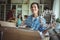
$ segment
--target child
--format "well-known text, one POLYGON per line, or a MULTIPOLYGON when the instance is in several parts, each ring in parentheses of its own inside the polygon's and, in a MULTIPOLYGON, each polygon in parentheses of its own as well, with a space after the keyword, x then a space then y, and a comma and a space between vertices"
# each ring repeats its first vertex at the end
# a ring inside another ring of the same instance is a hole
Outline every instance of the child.
POLYGON ((18 17, 17 20, 16 25, 18 28, 21 24, 22 22, 22 18, 20 13, 17 17, 18 17))

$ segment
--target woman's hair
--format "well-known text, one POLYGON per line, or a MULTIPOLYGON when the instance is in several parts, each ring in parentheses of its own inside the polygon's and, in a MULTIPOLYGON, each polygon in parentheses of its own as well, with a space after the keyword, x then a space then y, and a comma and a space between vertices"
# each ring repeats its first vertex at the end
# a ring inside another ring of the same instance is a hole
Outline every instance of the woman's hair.
POLYGON ((36 4, 39 10, 39 4, 35 2, 34 1, 31 5, 31 7, 32 9, 32 5, 35 4, 36 4))
POLYGON ((28 15, 24 15, 24 18, 28 18, 28 15))
MULTIPOLYGON (((18 14, 17 18, 20 18, 18 17, 22 14, 18 14)), ((20 19, 22 20, 22 15, 20 19)))
MULTIPOLYGON (((39 10, 39 5, 39 4, 35 2, 34 1, 31 5, 31 7, 32 9, 32 5, 36 4, 39 10)), ((39 11, 38 12, 38 17, 39 15, 39 11)), ((33 14, 33 16, 34 16, 34 15, 33 14)))
POLYGON ((17 18, 20 18, 18 17, 22 14, 18 14, 17 18))

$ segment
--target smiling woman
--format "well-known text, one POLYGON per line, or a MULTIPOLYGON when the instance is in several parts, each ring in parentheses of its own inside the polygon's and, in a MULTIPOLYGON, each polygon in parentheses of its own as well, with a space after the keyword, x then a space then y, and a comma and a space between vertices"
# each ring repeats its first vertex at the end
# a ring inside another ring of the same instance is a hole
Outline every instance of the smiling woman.
POLYGON ((41 30, 45 30, 45 28, 46 27, 45 24, 46 24, 46 20, 42 16, 39 16, 39 4, 35 2, 34 2, 31 4, 31 11, 32 11, 32 15, 28 16, 28 18, 25 20, 25 24, 32 29, 31 30, 39 31, 40 32, 40 36, 41 38, 44 38, 42 37, 43 36, 43 31, 41 31, 41 30), (42 29, 41 28, 42 28, 42 29), (41 30, 40 30, 41 29, 41 30))
POLYGON ((40 28, 41 22, 40 21, 42 17, 43 24, 46 24, 46 21, 43 17, 39 16, 39 4, 35 2, 34 1, 31 5, 31 7, 32 15, 30 17, 29 15, 25 22, 25 24, 29 27, 30 27, 34 30, 38 30, 39 26, 40 28))

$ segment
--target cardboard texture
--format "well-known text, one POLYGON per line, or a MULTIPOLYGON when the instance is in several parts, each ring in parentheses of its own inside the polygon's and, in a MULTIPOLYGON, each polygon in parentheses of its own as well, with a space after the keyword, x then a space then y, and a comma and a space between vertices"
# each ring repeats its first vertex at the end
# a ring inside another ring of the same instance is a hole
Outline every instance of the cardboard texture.
POLYGON ((36 31, 29 30, 23 29, 17 29, 12 27, 8 28, 10 27, 0 27, 0 31, 3 31, 3 35, 2 40, 41 40, 39 33, 36 31))

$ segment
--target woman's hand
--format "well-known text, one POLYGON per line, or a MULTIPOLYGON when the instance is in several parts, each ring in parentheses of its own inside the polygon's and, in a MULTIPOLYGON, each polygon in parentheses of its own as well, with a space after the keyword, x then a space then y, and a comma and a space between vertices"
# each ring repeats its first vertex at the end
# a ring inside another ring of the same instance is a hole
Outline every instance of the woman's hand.
POLYGON ((44 29, 43 34, 45 34, 49 31, 47 30, 45 30, 44 29))

